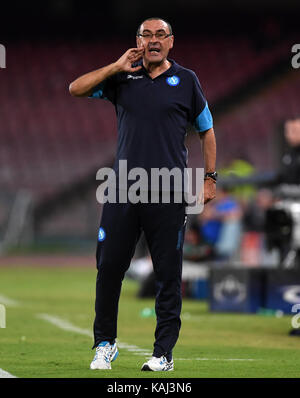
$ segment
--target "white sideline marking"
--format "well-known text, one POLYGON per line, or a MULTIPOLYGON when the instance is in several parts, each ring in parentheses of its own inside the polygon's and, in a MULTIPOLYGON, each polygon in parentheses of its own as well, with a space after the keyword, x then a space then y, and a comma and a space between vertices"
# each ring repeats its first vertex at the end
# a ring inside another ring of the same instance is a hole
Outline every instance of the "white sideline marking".
POLYGON ((0 368, 0 378, 17 378, 17 377, 4 370, 0 368))
MULTIPOLYGON (((89 329, 85 329, 78 327, 74 325, 70 322, 61 318, 47 314, 36 314, 37 318, 44 320, 54 325, 59 328, 67 331, 76 333, 90 337, 93 337, 93 333, 89 329)), ((133 352, 133 355, 145 356, 150 358, 152 355, 152 351, 140 348, 140 347, 117 340, 118 348, 124 349, 128 351, 133 352)), ((228 358, 174 358, 177 360, 186 360, 209 361, 254 361, 260 359, 250 359, 228 358)), ((18 301, 11 299, 4 295, 0 295, 0 303, 8 307, 18 307, 22 305, 18 301)), ((0 368, 0 378, 17 378, 17 377, 4 370, 0 368)))
POLYGON ((206 361, 255 361, 259 359, 250 359, 244 358, 246 359, 232 358, 176 358, 176 360, 189 360, 206 361))
MULTIPOLYGON (((8 307, 18 307, 19 305, 19 303, 15 300, 11 299, 6 296, 2 295, 0 295, 0 303, 8 307)), ((17 376, 15 376, 4 370, 0 368, 0 378, 17 378, 17 376)))
POLYGON ((8 296, 0 295, 0 303, 8 307, 16 307, 20 306, 20 303, 17 301, 7 297, 8 296))
POLYGON ((68 321, 58 317, 50 315, 51 314, 36 314, 36 318, 42 319, 56 326, 61 329, 90 337, 94 336, 90 330, 81 328, 76 326, 72 324, 68 321))
MULTIPOLYGON (((74 325, 70 322, 61 318, 47 314, 36 314, 36 318, 42 319, 56 326, 61 329, 90 337, 93 337, 93 333, 90 330, 81 328, 74 325)), ((145 349, 142 349, 135 345, 131 345, 126 343, 124 343, 118 340, 117 343, 119 348, 134 352, 134 355, 152 355, 152 352, 145 349)))
MULTIPOLYGON (((89 337, 93 337, 93 333, 89 330, 80 328, 65 320, 61 318, 47 314, 36 314, 37 317, 46 321, 64 330, 88 336, 89 337)), ((135 345, 125 343, 118 340, 117 343, 119 348, 124 349, 130 352, 133 352, 134 355, 147 356, 151 357, 153 353, 149 350, 142 349, 135 345)), ((257 359, 250 359, 228 358, 173 358, 176 360, 180 360, 185 361, 189 360, 206 361, 254 361, 257 359)))

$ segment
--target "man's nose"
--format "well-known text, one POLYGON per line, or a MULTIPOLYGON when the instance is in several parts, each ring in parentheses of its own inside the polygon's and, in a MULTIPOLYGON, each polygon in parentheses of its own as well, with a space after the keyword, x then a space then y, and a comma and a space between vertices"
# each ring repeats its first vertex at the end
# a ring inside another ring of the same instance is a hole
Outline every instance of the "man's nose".
POLYGON ((155 35, 152 35, 152 36, 149 42, 150 44, 154 44, 158 42, 158 40, 155 35))

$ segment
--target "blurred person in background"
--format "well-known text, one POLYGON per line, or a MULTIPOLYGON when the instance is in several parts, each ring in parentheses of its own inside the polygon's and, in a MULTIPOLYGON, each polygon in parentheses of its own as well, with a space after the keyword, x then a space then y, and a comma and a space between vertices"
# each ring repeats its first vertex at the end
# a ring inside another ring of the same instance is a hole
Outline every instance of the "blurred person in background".
MULTIPOLYGON (((284 137, 288 146, 282 157, 279 170, 275 178, 270 185, 275 188, 273 207, 267 210, 266 223, 266 230, 269 248, 275 248, 279 250, 279 264, 281 268, 288 269, 300 269, 300 118, 294 118, 286 121, 284 125, 284 137)), ((300 336, 300 330, 293 328, 288 333, 292 336, 300 336)))
MULTIPOLYGON (((79 77, 69 87, 70 93, 75 96, 108 99, 115 105, 118 121, 118 147, 114 170, 118 173, 119 159, 127 161, 128 172, 135 167, 140 167, 150 173, 153 168, 182 169, 187 167, 187 151, 184 144, 188 123, 194 125, 201 138, 205 169, 204 190, 204 203, 208 202, 216 196, 216 145, 212 117, 197 77, 194 72, 179 65, 168 57, 168 52, 172 49, 174 41, 171 24, 159 18, 149 18, 139 26, 136 36, 137 48, 132 48, 127 51, 115 62, 79 77)), ((178 338, 181 325, 180 317, 182 302, 181 292, 182 264, 182 249, 186 223, 185 203, 174 203, 104 203, 97 247, 96 315, 94 323, 94 346, 96 353, 90 369, 111 369, 111 362, 116 359, 118 352, 115 340, 117 336, 117 313, 122 281, 128 268, 141 232, 144 231, 152 258, 157 288, 155 305, 157 321, 153 357, 143 365, 141 370, 152 371, 168 371, 174 368, 172 352, 178 338)))
POLYGON ((274 203, 274 199, 272 191, 267 188, 260 188, 252 198, 248 201, 247 206, 244 206, 243 217, 243 236, 240 254, 240 258, 243 263, 248 266, 269 266, 274 267, 276 264, 278 255, 276 251, 272 250, 269 250, 266 241, 266 221, 267 213, 274 203))
POLYGON ((279 172, 274 182, 276 184, 284 183, 287 184, 300 184, 300 119, 292 119, 285 122, 284 130, 284 134, 288 147, 281 159, 281 163, 279 172))
POLYGON ((280 255, 280 266, 284 268, 300 268, 300 210, 299 206, 300 200, 300 119, 296 118, 287 120, 284 125, 284 138, 288 146, 281 159, 280 165, 279 169, 274 178, 268 185, 274 189, 274 200, 273 205, 266 211, 266 222, 265 226, 268 248, 278 248, 280 255))
POLYGON ((206 242, 210 243, 214 248, 214 259, 218 261, 226 261, 232 259, 238 251, 240 244, 242 229, 242 214, 240 206, 237 200, 230 193, 229 189, 225 187, 219 187, 217 195, 217 199, 214 203, 210 203, 205 208, 203 212, 199 217, 201 226, 201 232, 206 242))
POLYGON ((226 187, 221 187, 218 191, 218 199, 215 205, 216 214, 220 218, 222 223, 218 239, 216 243, 216 252, 218 260, 229 260, 234 258, 238 251, 240 246, 242 230, 242 212, 239 203, 226 187))
POLYGON ((265 231, 266 211, 273 205, 274 201, 273 194, 271 190, 266 188, 260 188, 254 196, 249 202, 245 209, 243 219, 243 223, 245 230, 259 232, 263 233, 265 231))
POLYGON ((198 255, 197 260, 206 259, 223 262, 231 259, 236 255, 239 250, 242 232, 242 211, 239 203, 226 187, 219 187, 217 191, 217 199, 213 202, 209 202, 205 207, 203 212, 197 216, 189 232, 190 239, 187 242, 187 247, 184 251, 187 257, 197 253, 196 246, 198 250, 198 255), (192 243, 194 247, 192 251, 190 247, 192 243))
POLYGON ((213 246, 204 240, 200 227, 196 218, 187 227, 183 249, 183 256, 184 260, 195 262, 207 261, 213 258, 213 246))

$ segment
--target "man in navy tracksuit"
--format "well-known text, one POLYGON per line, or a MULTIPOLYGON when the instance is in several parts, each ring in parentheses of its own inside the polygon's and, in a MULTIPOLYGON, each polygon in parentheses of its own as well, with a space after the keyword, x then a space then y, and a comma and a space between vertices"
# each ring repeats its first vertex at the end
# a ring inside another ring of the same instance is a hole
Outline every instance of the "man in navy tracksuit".
MULTIPOLYGON (((205 167, 204 190, 204 204, 215 197, 215 184, 217 175, 215 171, 216 145, 211 114, 199 82, 194 72, 179 65, 168 57, 169 50, 173 47, 174 40, 170 23, 158 18, 149 18, 140 25, 137 34, 137 48, 130 49, 116 62, 80 77, 70 85, 70 94, 77 96, 87 96, 91 98, 107 99, 114 104, 118 120, 118 146, 114 170, 118 176, 120 160, 126 160, 128 171, 138 167, 145 169, 149 176, 152 170, 166 168, 170 170, 177 168, 183 173, 187 165, 187 153, 184 143, 187 125, 193 123, 202 141, 205 167)), ((142 366, 142 370, 162 371, 173 370, 172 350, 176 343, 180 331, 182 251, 186 220, 185 201, 178 202, 173 196, 175 189, 171 183, 170 187, 171 197, 170 203, 164 203, 161 195, 158 203, 119 203, 104 203, 99 232, 97 250, 96 315, 94 325, 94 346, 96 354, 91 364, 90 369, 111 369, 111 362, 116 359, 118 352, 116 344, 118 305, 122 281, 131 261, 140 233, 144 232, 152 259, 156 280, 157 291, 155 308, 157 319, 153 357, 142 366)))

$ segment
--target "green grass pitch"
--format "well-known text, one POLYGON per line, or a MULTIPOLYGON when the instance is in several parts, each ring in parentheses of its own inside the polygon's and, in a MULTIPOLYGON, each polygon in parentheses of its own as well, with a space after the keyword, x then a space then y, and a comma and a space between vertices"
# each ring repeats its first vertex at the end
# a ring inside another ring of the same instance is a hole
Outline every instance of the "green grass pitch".
POLYGON ((118 358, 112 365, 112 370, 102 371, 90 371, 89 366, 94 354, 92 347, 92 327, 94 316, 94 304, 96 269, 89 267, 38 267, 6 266, 0 268, 0 296, 14 300, 10 305, 6 305, 6 328, 0 328, 0 368, 18 377, 25 378, 159 378, 298 378, 300 374, 300 338, 288 336, 291 325, 291 316, 284 316, 280 318, 245 314, 221 314, 209 312, 207 303, 203 301, 184 299, 182 313, 182 326, 179 339, 173 353, 175 366, 174 372, 141 372, 140 368, 146 357, 142 351, 151 352, 154 338, 155 320, 154 316, 142 317, 141 313, 144 308, 154 308, 154 299, 137 299, 136 294, 139 286, 136 282, 125 279, 122 291, 119 308, 118 338, 125 346, 119 349, 120 353, 118 358), (65 330, 38 317, 37 314, 47 314, 68 322, 79 329, 79 333, 75 330, 65 330), (126 348, 125 344, 136 346, 139 350, 126 348), (80 330, 88 331, 85 335, 80 330))

